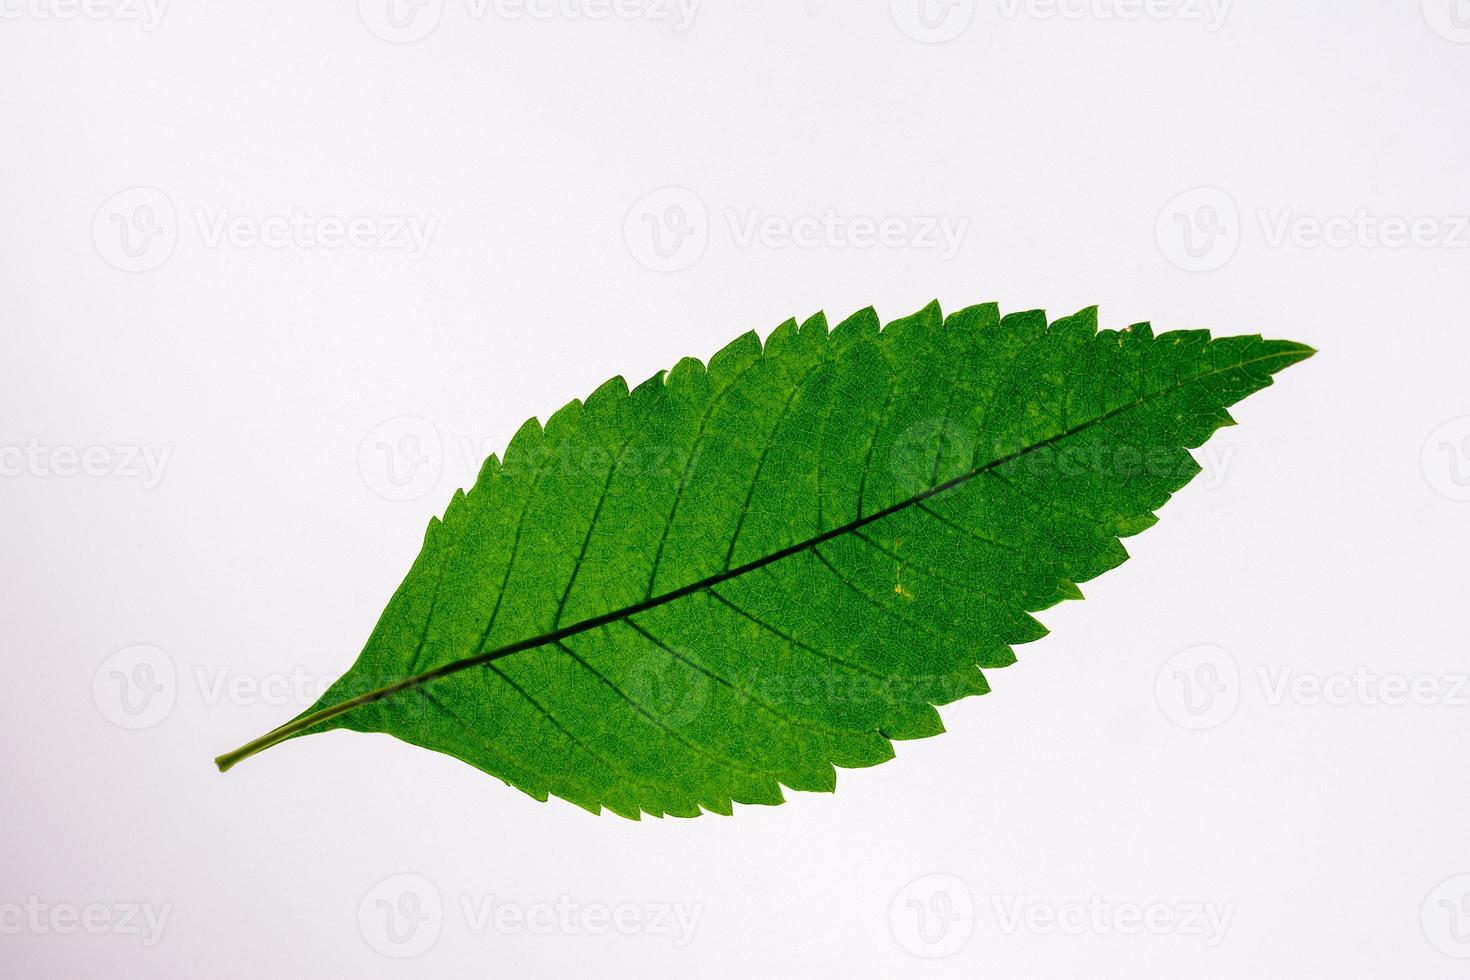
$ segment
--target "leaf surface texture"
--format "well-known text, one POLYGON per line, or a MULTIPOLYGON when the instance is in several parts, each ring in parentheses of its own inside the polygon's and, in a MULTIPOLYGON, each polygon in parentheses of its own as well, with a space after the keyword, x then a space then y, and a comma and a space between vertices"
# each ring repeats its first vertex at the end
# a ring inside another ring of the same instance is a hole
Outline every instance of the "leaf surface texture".
POLYGON ((941 733, 935 706, 989 690, 983 671, 1014 663, 1013 647, 1045 635, 1032 613, 1081 594, 1077 586, 1126 560, 1120 540, 1154 524, 1156 510, 1200 470, 1188 451, 1231 420, 1226 410, 1312 350, 1300 344, 1251 336, 1211 339, 1207 332, 1098 331, 1094 309, 1050 323, 1040 311, 1001 316, 992 304, 945 315, 934 305, 884 327, 869 309, 830 329, 824 317, 783 324, 764 342, 746 333, 704 364, 689 357, 630 391, 620 377, 516 434, 501 460, 490 457, 470 492, 457 492, 352 668, 304 715, 421 677, 298 733, 340 728, 383 733, 459 758, 529 793, 629 816, 731 813, 732 803, 780 803, 783 788, 832 791, 837 767, 868 767, 893 757, 892 741, 941 733))

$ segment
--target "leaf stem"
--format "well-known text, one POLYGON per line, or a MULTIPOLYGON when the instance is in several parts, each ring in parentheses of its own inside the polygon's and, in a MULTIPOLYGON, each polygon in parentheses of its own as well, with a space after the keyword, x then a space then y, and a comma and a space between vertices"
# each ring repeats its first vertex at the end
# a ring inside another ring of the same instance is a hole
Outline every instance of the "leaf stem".
POLYGON ((214 760, 220 772, 225 772, 241 761, 324 722, 366 704, 381 700, 398 691, 421 682, 419 677, 410 677, 383 688, 366 693, 299 717, 232 751, 219 756, 214 760))

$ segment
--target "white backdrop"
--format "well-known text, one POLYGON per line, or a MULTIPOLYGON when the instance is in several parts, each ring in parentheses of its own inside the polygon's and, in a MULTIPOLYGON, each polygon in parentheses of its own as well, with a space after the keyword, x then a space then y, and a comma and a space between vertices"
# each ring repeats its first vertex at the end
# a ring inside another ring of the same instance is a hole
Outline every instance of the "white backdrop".
POLYGON ((1160 977, 1459 977, 1470 959, 1465 543, 1470 512, 1469 135, 1470 7, 1462 0, 901 0, 857 4, 646 0, 406 0, 252 5, 113 0, 0 0, 0 218, 0 494, 4 683, 0 693, 0 974, 21 977, 1160 977), (897 762, 839 776, 839 791, 721 817, 634 823, 531 800, 464 765, 381 736, 336 733, 286 744, 219 776, 210 758, 292 716, 349 663, 418 549, 425 524, 517 428, 620 373, 632 381, 796 314, 909 313, 937 295, 948 308, 988 300, 1063 314, 1100 303, 1103 322, 1291 337, 1322 351, 1245 404, 1199 456, 1206 469, 1129 548, 1135 558, 1041 618, 1053 632, 991 678, 995 693, 945 710, 949 735, 899 746, 897 762))

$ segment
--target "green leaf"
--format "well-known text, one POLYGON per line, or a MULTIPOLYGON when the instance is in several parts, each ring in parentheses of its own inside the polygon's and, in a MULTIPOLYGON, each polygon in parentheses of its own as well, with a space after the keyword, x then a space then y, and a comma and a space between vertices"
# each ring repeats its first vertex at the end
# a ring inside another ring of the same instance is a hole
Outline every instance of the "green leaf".
POLYGON ((1119 539, 1153 525, 1155 511, 1200 470, 1188 451, 1231 420, 1225 407, 1270 384, 1271 374, 1314 353, 1303 344, 1184 331, 1154 337, 1148 324, 1099 333, 1093 308, 1049 324, 1041 311, 1000 317, 992 304, 944 316, 934 304, 883 329, 871 308, 829 330, 823 315, 779 326, 763 344, 749 332, 704 363, 688 358, 629 392, 621 377, 516 434, 502 460, 490 457, 469 494, 457 491, 352 668, 298 719, 217 760, 221 769, 289 737, 337 728, 386 733, 463 760, 544 801, 548 795, 627 816, 731 813, 732 803, 781 803, 783 787, 831 792, 837 767, 868 767, 893 757, 891 740, 929 737, 943 730, 934 706, 989 690, 982 670, 1014 663, 1012 648, 1047 632, 1033 617, 1127 557, 1119 539))

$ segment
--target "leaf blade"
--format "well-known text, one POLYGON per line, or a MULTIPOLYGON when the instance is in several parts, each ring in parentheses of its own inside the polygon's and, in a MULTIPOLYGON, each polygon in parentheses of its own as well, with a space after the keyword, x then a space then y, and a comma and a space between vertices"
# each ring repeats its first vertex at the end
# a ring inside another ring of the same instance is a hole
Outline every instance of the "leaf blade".
POLYGON ((876 315, 863 310, 829 332, 824 318, 782 324, 764 344, 747 333, 702 365, 689 358, 630 392, 619 378, 515 436, 502 461, 490 459, 470 495, 456 494, 353 669, 293 724, 371 693, 375 682, 398 687, 282 737, 339 727, 388 732, 463 759, 542 799, 550 792, 595 811, 604 806, 626 816, 730 811, 733 802, 780 802, 782 787, 831 790, 835 768, 874 765, 893 756, 889 739, 925 737, 942 730, 932 706, 989 689, 980 669, 1014 662, 1012 647, 1046 633, 1029 614, 1075 596, 1081 583, 1127 558, 1118 539, 1153 524, 1155 510, 1199 469, 1187 452, 1229 419, 1224 407, 1269 384, 1271 374, 1311 354, 1304 345, 1247 337, 1212 340, 1202 330, 1154 336, 1148 325, 1098 333, 1095 308, 1050 324, 1038 311, 1002 317, 992 304, 944 316, 936 303, 879 331, 876 315))

